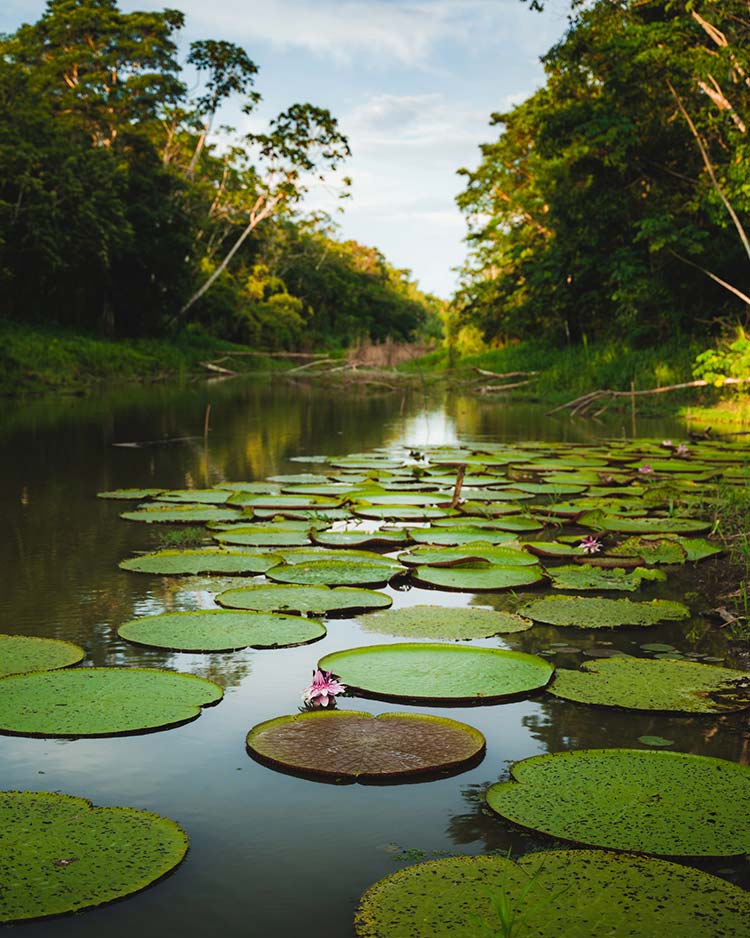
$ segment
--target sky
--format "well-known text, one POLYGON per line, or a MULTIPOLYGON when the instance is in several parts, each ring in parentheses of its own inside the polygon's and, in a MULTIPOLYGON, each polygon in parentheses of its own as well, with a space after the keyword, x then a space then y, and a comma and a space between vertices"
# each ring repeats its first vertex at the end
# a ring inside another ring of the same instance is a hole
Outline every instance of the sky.
MULTIPOLYGON (((544 80, 539 57, 564 34, 568 4, 563 0, 551 0, 543 14, 533 12, 519 0, 119 0, 123 10, 177 8, 186 13, 186 26, 179 39, 184 52, 192 39, 225 39, 242 45, 260 69, 255 86, 264 99, 256 115, 246 119, 235 102, 219 118, 247 132, 298 100, 328 108, 338 119, 354 153, 342 171, 353 178, 352 196, 338 220, 342 236, 378 247, 396 267, 410 269, 422 288, 446 298, 453 293, 457 268, 465 261, 465 222, 454 202, 464 183, 456 170, 475 167, 480 157, 479 145, 495 138, 498 130, 488 127, 491 112, 507 110, 531 94, 544 80)), ((0 0, 0 32, 12 32, 23 22, 36 21, 44 9, 45 0, 0 0)), ((314 193, 309 207, 337 210, 336 187, 314 193)))

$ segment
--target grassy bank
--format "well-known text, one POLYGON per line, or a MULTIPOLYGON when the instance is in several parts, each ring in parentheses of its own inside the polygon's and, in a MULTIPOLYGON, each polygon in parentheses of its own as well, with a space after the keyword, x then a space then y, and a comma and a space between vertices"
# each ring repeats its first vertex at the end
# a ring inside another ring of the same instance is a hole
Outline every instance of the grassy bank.
MULTIPOLYGON (((30 326, 0 321, 0 395, 16 396, 54 391, 76 392, 105 383, 128 381, 153 381, 195 373, 210 374, 199 363, 223 358, 228 352, 251 351, 245 347, 223 341, 198 333, 187 333, 168 339, 105 340, 65 330, 30 326)), ((283 366, 279 360, 255 355, 225 361, 224 365, 235 370, 269 370, 283 366)))

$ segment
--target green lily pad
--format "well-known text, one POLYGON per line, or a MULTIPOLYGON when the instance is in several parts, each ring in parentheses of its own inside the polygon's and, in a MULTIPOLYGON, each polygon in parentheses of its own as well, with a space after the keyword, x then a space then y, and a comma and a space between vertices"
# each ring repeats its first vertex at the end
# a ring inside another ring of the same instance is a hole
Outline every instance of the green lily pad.
POLYGON ((683 545, 675 539, 667 537, 636 537, 628 538, 615 547, 607 551, 607 556, 616 557, 620 556, 629 557, 638 557, 646 564, 684 564, 687 559, 687 551, 683 545))
POLYGON ((188 550, 163 550, 126 559, 118 564, 121 569, 136 572, 163 575, 186 575, 209 574, 240 575, 262 574, 270 567, 279 562, 280 558, 270 553, 255 553, 214 548, 203 548, 188 550))
POLYGON ((534 624, 529 620, 515 614, 471 607, 456 608, 427 605, 417 605, 359 616, 357 620, 363 631, 411 638, 458 641, 490 637, 499 634, 508 634, 527 630, 534 624))
POLYGON ((154 669, 103 667, 53 671, 16 675, 0 679, 0 732, 16 735, 63 737, 119 735, 178 725, 196 718, 203 707, 220 701, 224 691, 215 683, 193 675, 154 669))
POLYGON ((579 494, 587 489, 587 485, 561 483, 557 482, 523 483, 517 483, 513 482, 513 489, 526 493, 536 495, 546 495, 557 496, 575 494, 579 494))
POLYGON ((443 567, 457 566, 466 563, 479 563, 484 562, 488 564, 518 566, 534 566, 538 564, 536 558, 530 556, 521 549, 521 544, 517 547, 499 546, 483 541, 452 547, 436 547, 429 545, 417 547, 410 551, 399 555, 399 561, 409 566, 417 566, 421 565, 443 567))
POLYGON ((461 513, 465 516, 467 525, 471 525, 473 521, 485 518, 492 518, 496 529, 500 531, 526 533, 543 529, 543 524, 532 518, 514 515, 508 517, 503 509, 498 512, 494 512, 494 506, 468 502, 460 506, 461 513))
POLYGON ((304 529, 290 528, 274 524, 243 527, 239 527, 214 534, 213 538, 220 543, 241 546, 257 546, 280 547, 309 546, 310 542, 307 524, 304 529))
POLYGON ((266 481, 254 481, 252 482, 224 482, 219 484, 214 488, 235 492, 247 492, 259 494, 278 494, 281 487, 277 484, 272 484, 266 481))
POLYGON ((215 521, 229 521, 237 520, 240 516, 236 511, 226 508, 195 505, 181 506, 176 505, 172 507, 161 507, 145 508, 123 513, 119 516, 126 520, 137 521, 149 523, 203 523, 215 521))
POLYGON ((702 538, 677 538, 679 544, 683 547, 687 554, 687 561, 694 562, 723 553, 726 549, 702 538))
POLYGON ((8 675, 34 671, 45 671, 68 667, 82 661, 85 656, 84 649, 72 643, 55 639, 42 638, 18 635, 0 634, 0 678, 8 675))
POLYGON ((479 731, 465 724, 446 718, 422 714, 386 713, 375 716, 364 712, 332 710, 283 716, 257 725, 248 734, 246 742, 251 755, 265 764, 295 772, 340 782, 360 782, 409 780, 423 776, 455 772, 476 761, 485 751, 485 738, 479 731))
POLYGON ((750 708, 750 682, 744 672, 700 663, 671 659, 636 658, 635 657, 602 659, 584 663, 579 671, 557 669, 553 683, 547 688, 551 694, 565 699, 603 706, 614 706, 630 709, 712 714, 738 711, 750 708))
POLYGON ((578 523, 585 527, 593 528, 598 531, 608 531, 622 533, 645 534, 692 533, 698 534, 710 531, 711 523, 694 519, 674 517, 668 518, 643 518, 621 517, 595 511, 585 513, 579 517, 578 523))
POLYGON ((605 569, 596 566, 581 565, 577 566, 561 566, 547 569, 547 573, 555 588, 570 590, 607 590, 634 591, 640 588, 643 581, 666 581, 666 574, 660 571, 639 567, 630 571, 621 568, 605 569))
POLYGON ((484 527, 432 527, 424 529, 409 528, 409 534, 412 540, 420 544, 452 546, 459 546, 480 541, 492 544, 501 544, 513 538, 510 533, 484 527))
POLYGON ((638 741, 646 745, 659 748, 668 747, 674 745, 674 741, 663 737, 646 735, 638 738, 638 741))
POLYGON ((97 498, 116 500, 143 500, 158 497, 165 491, 163 489, 151 488, 127 488, 101 492, 97 493, 97 498))
POLYGON ((119 807, 94 807, 90 801, 58 793, 5 791, 0 794, 0 922, 4 924, 80 911, 122 898, 146 887, 163 877, 181 862, 188 849, 188 836, 174 821, 146 811, 119 807))
POLYGON ((118 634, 127 641, 146 646, 186 652, 234 651, 248 647, 260 649, 297 646, 314 642, 326 636, 326 627, 316 620, 302 617, 269 613, 241 612, 222 610, 200 610, 167 613, 134 619, 119 627, 118 634))
POLYGON ((381 699, 453 703, 489 703, 521 695, 545 686, 552 676, 553 668, 549 663, 534 655, 497 649, 426 643, 400 643, 398 644, 366 646, 333 653, 322 658, 318 665, 322 670, 335 672, 349 688, 381 699))
POLYGON ((750 850, 750 830, 746 824, 750 806, 750 767, 705 756, 655 750, 591 749, 536 756, 511 766, 512 781, 491 785, 486 796, 489 807, 506 819, 555 837, 601 847, 674 856, 736 856, 750 850))
POLYGON ((522 607, 517 612, 536 621, 556 626, 584 628, 612 628, 620 626, 651 626, 663 621, 683 619, 689 617, 689 609, 680 603, 657 599, 646 602, 637 602, 627 599, 612 599, 593 597, 550 596, 535 600, 522 607))
POLYGON ((159 496, 160 502, 173 502, 181 504, 187 504, 218 505, 223 504, 230 498, 230 494, 227 490, 211 489, 202 490, 194 489, 188 489, 184 490, 175 490, 163 491, 159 496))
POLYGON ((241 492, 237 492, 230 497, 227 504, 247 508, 252 508, 281 511, 286 509, 301 510, 316 510, 323 511, 340 507, 341 503, 341 498, 326 498, 317 496, 273 494, 267 495, 241 492))
POLYGON ((312 534, 311 539, 315 544, 325 547, 336 548, 340 547, 361 548, 388 547, 393 549, 410 543, 411 539, 405 530, 401 529, 394 531, 387 531, 379 530, 371 532, 359 531, 351 531, 333 532, 325 531, 312 534))
POLYGON ((452 512, 452 510, 426 506, 424 507, 397 505, 371 505, 357 504, 353 511, 354 515, 361 518, 376 520, 406 521, 411 520, 428 520, 443 517, 452 512))
POLYGON ((584 557, 588 556, 585 550, 576 544, 569 544, 556 541, 543 542, 539 541, 525 542, 523 545, 524 549, 537 556, 552 558, 563 558, 584 557))
POLYGON ((518 938, 603 938, 664 938, 665 934, 687 938, 739 938, 737 929, 750 913, 750 898, 743 889, 708 873, 666 860, 588 850, 533 852, 516 861, 500 856, 465 856, 434 860, 409 866, 379 881, 363 894, 355 919, 356 938, 476 938, 502 935, 497 903, 507 901, 518 928, 518 938))
POLYGON ((266 578, 277 583, 307 585, 348 586, 360 586, 376 588, 386 586, 393 577, 405 571, 404 567, 379 563, 355 562, 349 558, 341 561, 333 560, 325 560, 290 564, 286 563, 279 564, 266 571, 266 578))
POLYGON ((543 581, 544 576, 540 570, 533 566, 504 566, 486 565, 449 567, 419 566, 413 569, 412 574, 413 581, 418 584, 445 590, 475 592, 505 590, 531 585, 543 581))
POLYGON ((333 614, 344 615, 370 609, 388 608, 392 603, 391 596, 371 590, 343 587, 289 585, 269 583, 225 591, 216 597, 216 601, 223 607, 268 612, 291 612, 316 615, 333 614))
POLYGON ((284 548, 274 551, 274 555, 287 564, 292 565, 326 561, 345 562, 374 565, 389 568, 395 571, 402 571, 403 567, 399 561, 388 556, 371 551, 350 549, 327 549, 315 546, 293 548, 284 548))

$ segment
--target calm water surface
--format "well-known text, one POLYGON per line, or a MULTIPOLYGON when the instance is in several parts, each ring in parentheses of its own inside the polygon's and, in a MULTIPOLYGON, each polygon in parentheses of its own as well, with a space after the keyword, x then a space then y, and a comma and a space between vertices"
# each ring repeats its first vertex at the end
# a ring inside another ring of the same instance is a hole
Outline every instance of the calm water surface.
MULTIPOLYGON (((213 592, 238 580, 194 578, 180 580, 124 573, 116 566, 126 555, 156 546, 165 532, 118 519, 123 503, 95 499, 96 491, 130 486, 205 487, 227 480, 255 480, 280 472, 316 471, 289 457, 314 454, 339 455, 385 445, 537 439, 581 441, 630 435, 630 416, 603 423, 544 417, 544 408, 486 401, 451 390, 376 394, 359 389, 329 390, 281 382, 127 388, 91 397, 4 404, 0 432, 3 473, 0 620, 0 631, 68 639, 83 645, 92 664, 168 667, 209 677, 226 687, 225 700, 188 725, 147 735, 112 739, 58 741, 0 736, 0 788, 63 791, 103 805, 128 805, 168 815, 188 830, 191 846, 187 859, 168 879, 127 900, 76 916, 16 926, 16 933, 33 938, 182 935, 352 937, 352 915, 361 891, 412 859, 437 853, 523 852, 556 845, 551 839, 530 834, 484 812, 481 792, 505 773, 510 762, 543 752, 614 745, 640 747, 639 736, 656 735, 675 740, 675 749, 748 762, 748 723, 742 716, 695 718, 622 713, 546 698, 457 710, 428 709, 472 723, 487 736, 487 754, 480 766, 450 779, 384 787, 327 785, 286 776, 256 764, 245 754, 244 735, 257 722, 296 710, 317 658, 331 651, 375 641, 350 620, 334 619, 324 640, 301 648, 205 655, 174 654, 130 646, 119 639, 115 629, 131 617, 173 609, 211 608, 213 592), (134 448, 113 443, 175 439, 182 441, 134 448), (211 433, 203 445, 204 413, 211 403, 211 433)), ((723 657, 724 640, 698 619, 649 631, 619 630, 603 637, 614 646, 637 654, 640 641, 661 641, 723 657)), ((477 643, 539 652, 563 641, 581 650, 605 643, 580 632, 537 627, 523 635, 477 643)), ((455 605, 502 603, 502 598, 412 590, 393 593, 394 606, 433 602, 455 605)), ((749 865, 705 860, 702 867, 750 886, 749 865)), ((675 422, 639 422, 638 435, 681 438, 685 429, 675 422)), ((346 698, 343 707, 374 712, 425 709, 346 698)), ((644 590, 651 595, 679 595, 696 588, 688 580, 657 593, 652 583, 644 590)), ((574 667, 585 658, 570 651, 556 654, 556 664, 574 667)))

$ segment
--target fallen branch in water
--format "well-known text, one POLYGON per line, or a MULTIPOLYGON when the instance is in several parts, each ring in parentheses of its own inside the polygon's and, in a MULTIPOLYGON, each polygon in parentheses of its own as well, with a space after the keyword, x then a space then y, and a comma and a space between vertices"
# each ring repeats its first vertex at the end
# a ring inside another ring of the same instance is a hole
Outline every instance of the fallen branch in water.
POLYGON ((319 365, 328 364, 336 361, 336 359, 326 358, 318 358, 288 370, 287 374, 295 374, 312 368, 319 365))
MULTIPOLYGON (((617 398, 631 398, 637 396, 651 395, 690 388, 714 386, 709 382, 702 379, 658 388, 633 391, 620 391, 605 389, 593 391, 565 403, 547 412, 547 416, 551 415, 566 409, 571 410, 571 415, 578 416, 588 416, 588 411, 595 403, 603 402, 604 406, 595 413, 600 414, 617 398)), ((720 386, 750 383, 750 377, 746 378, 726 378, 720 386)))
POLYGON ((474 371, 479 374, 485 376, 504 379, 508 378, 533 376, 538 375, 538 371, 516 371, 504 373, 495 373, 495 372, 475 367, 474 371))
POLYGON ((226 376, 234 376, 238 375, 238 372, 223 367, 211 362, 198 362, 202 367, 212 372, 226 376))
POLYGON ((503 385, 486 385, 476 389, 480 394, 495 393, 512 389, 527 385, 533 380, 531 379, 524 380, 503 385))

